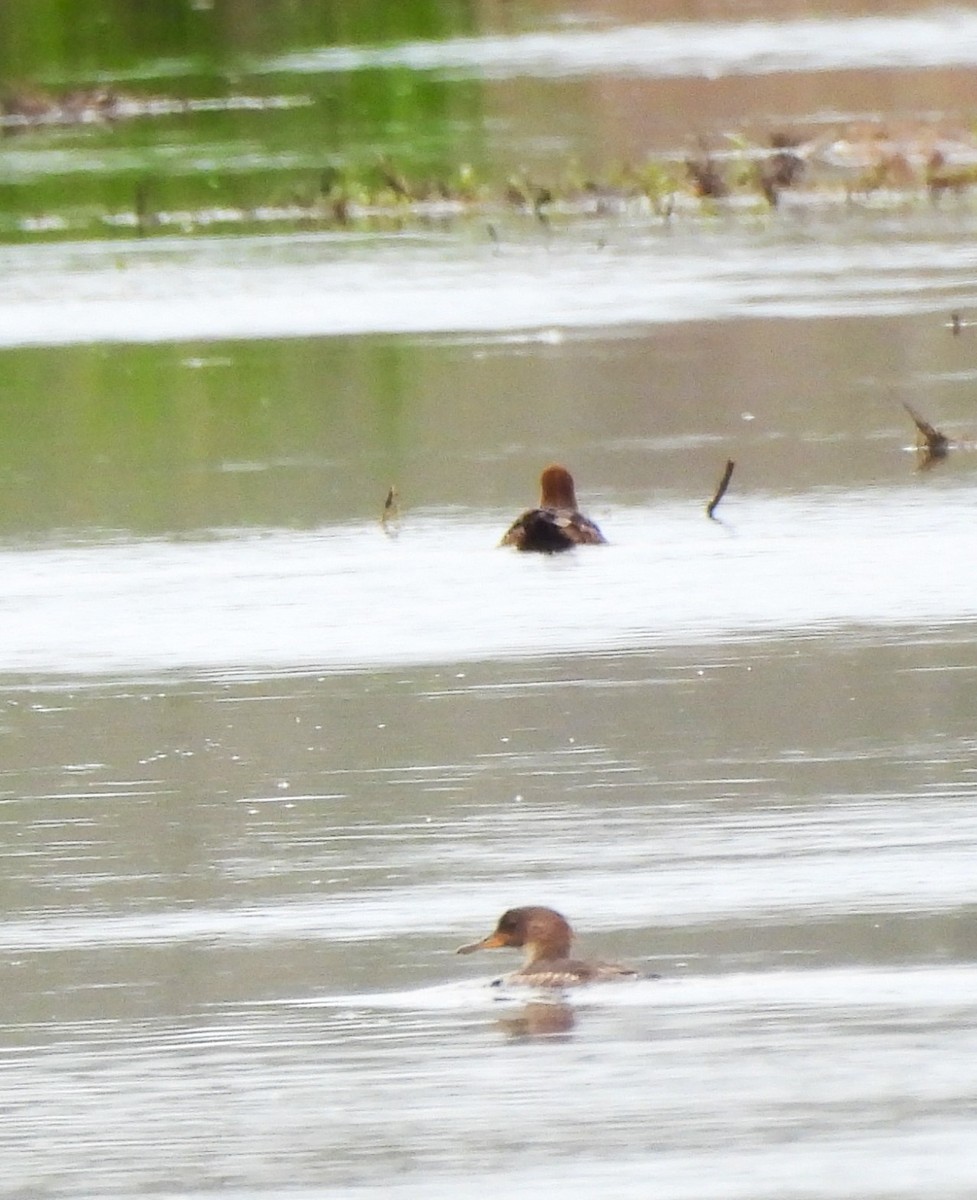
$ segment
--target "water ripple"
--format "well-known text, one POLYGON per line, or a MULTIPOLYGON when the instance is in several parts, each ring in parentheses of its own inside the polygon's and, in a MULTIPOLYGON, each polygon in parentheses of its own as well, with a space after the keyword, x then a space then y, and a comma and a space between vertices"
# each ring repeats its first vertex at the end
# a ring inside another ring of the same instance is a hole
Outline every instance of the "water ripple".
POLYGON ((916 227, 913 235, 855 228, 822 229, 823 240, 795 236, 792 225, 757 231, 730 226, 719 240, 702 229, 666 232, 653 224, 623 230, 617 246, 600 248, 580 232, 547 241, 517 239, 498 248, 448 237, 363 237, 327 234, 225 239, 165 239, 125 244, 126 270, 117 269, 121 246, 71 244, 0 248, 0 269, 9 282, 0 301, 0 346, 395 333, 409 334, 581 330, 743 317, 805 317, 948 311, 970 299, 977 249, 953 235, 916 227))
POLYGON ((965 485, 954 491, 901 490, 728 500, 728 527, 707 521, 699 510, 668 508, 595 511, 615 544, 557 559, 517 555, 493 547, 505 519, 472 521, 421 515, 393 542, 371 526, 338 527, 311 533, 232 534, 198 542, 130 541, 84 546, 9 550, 0 554, 0 671, 59 675, 282 670, 346 670, 374 666, 567 653, 857 627, 956 624, 977 620, 970 556, 973 496, 965 485))

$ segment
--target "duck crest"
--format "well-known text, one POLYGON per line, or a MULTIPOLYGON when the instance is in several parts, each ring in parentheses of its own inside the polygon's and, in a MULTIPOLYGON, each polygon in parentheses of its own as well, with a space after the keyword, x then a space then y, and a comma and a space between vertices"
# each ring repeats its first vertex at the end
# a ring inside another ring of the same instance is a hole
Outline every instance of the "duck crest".
POLYGON ((577 510, 574 481, 568 470, 560 464, 551 464, 543 470, 540 479, 540 508, 564 509, 572 512, 577 510))

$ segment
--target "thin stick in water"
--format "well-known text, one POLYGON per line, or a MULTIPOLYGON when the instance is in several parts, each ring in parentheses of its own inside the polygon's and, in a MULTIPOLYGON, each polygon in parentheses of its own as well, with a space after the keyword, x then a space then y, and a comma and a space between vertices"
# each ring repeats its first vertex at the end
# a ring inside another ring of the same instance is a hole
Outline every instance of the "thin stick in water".
POLYGON ((396 487, 391 485, 386 496, 380 520, 381 525, 386 533, 396 533, 400 515, 396 487))
POLYGON ((728 460, 725 467, 724 472, 714 495, 706 509, 707 516, 711 519, 714 517, 714 512, 727 490, 734 470, 735 464, 733 460, 728 460))

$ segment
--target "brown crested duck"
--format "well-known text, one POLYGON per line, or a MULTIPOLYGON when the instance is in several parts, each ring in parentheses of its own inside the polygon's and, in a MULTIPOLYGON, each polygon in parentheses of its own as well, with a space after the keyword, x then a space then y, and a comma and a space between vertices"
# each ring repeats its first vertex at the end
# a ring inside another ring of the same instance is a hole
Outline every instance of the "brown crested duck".
POLYGON ((581 544, 606 544, 606 540, 597 525, 578 511, 573 478, 564 465, 552 464, 542 471, 540 482, 540 502, 537 508, 528 510, 518 517, 502 538, 500 545, 513 546, 520 550, 547 553, 559 552, 581 544))
POLYGON ((542 906, 528 906, 510 909, 501 916, 494 931, 482 940, 458 948, 457 954, 469 954, 479 950, 505 947, 524 948, 526 955, 522 968, 504 977, 506 983, 542 987, 563 987, 595 982, 634 980, 641 977, 637 971, 619 964, 571 958, 573 931, 565 918, 553 909, 542 906))

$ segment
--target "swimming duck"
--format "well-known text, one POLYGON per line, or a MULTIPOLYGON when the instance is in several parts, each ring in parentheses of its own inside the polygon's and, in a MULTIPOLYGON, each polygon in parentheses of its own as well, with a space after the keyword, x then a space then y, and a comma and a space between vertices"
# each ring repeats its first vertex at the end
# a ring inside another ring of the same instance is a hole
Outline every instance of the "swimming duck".
POLYGON ((595 982, 638 979, 639 973, 623 965, 570 958, 573 932, 567 920, 553 909, 541 906, 511 908, 501 916, 493 933, 480 941, 460 947, 455 953, 468 954, 478 950, 504 947, 525 948, 526 956, 523 967, 505 977, 505 982, 538 987, 563 987, 595 982))
POLYGON ((573 478, 564 466, 552 463, 541 474, 539 507, 525 512, 516 520, 503 537, 500 546, 515 546, 518 550, 552 553, 569 549, 578 544, 605 544, 606 540, 597 525, 578 511, 573 478))

